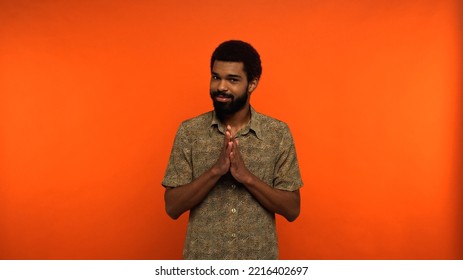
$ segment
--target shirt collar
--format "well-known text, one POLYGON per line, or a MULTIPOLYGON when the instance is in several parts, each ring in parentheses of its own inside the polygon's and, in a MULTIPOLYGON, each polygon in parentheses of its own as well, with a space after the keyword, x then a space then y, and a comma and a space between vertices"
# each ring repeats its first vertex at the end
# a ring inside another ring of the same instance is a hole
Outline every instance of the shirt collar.
MULTIPOLYGON (((254 110, 255 109, 251 106, 250 108, 251 112, 251 118, 248 124, 240 131, 240 135, 245 135, 251 131, 253 131, 257 138, 261 140, 262 140, 262 132, 261 127, 260 114, 254 110)), ((214 129, 215 128, 217 128, 220 133, 225 134, 225 130, 224 126, 220 121, 217 116, 214 110, 210 113, 212 114, 212 119, 210 129, 210 136, 211 136, 214 129)))

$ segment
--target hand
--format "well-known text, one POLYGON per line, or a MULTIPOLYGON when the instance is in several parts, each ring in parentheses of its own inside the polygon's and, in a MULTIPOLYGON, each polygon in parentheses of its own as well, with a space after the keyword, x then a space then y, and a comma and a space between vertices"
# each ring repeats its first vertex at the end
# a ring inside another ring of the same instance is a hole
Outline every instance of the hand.
POLYGON ((246 167, 240 152, 239 149, 239 143, 238 139, 234 138, 233 141, 232 149, 230 155, 230 171, 232 175, 237 181, 241 183, 245 183, 252 175, 250 171, 246 167))
POLYGON ((222 150, 219 156, 219 158, 212 168, 214 172, 215 173, 221 176, 227 173, 230 169, 230 154, 232 150, 233 146, 233 144, 231 132, 231 127, 228 125, 226 129, 222 150))

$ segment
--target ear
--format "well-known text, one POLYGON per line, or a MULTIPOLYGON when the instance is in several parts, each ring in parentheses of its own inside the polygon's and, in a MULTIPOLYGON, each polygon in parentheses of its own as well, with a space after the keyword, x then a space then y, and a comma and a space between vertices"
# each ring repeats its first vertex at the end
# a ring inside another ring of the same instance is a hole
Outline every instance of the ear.
POLYGON ((257 88, 259 80, 256 78, 250 81, 252 82, 249 82, 248 87, 249 94, 250 93, 251 93, 257 88))

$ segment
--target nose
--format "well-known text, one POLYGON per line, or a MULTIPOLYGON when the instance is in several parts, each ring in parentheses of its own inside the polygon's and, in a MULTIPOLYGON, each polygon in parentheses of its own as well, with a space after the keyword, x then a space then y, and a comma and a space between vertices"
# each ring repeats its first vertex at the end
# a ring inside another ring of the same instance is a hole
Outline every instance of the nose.
POLYGON ((226 92, 228 89, 226 82, 226 80, 225 79, 221 79, 218 84, 217 90, 221 92, 226 92))

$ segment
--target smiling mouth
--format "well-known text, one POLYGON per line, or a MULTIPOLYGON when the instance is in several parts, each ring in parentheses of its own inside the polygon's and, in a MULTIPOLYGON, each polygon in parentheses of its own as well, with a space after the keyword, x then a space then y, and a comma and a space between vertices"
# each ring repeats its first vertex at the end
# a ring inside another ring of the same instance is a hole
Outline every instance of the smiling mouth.
POLYGON ((221 102, 228 102, 232 99, 231 98, 225 97, 221 97, 219 96, 215 98, 216 101, 221 102))
POLYGON ((215 93, 214 95, 214 99, 219 102, 228 102, 232 100, 233 96, 228 94, 219 93, 215 93))

